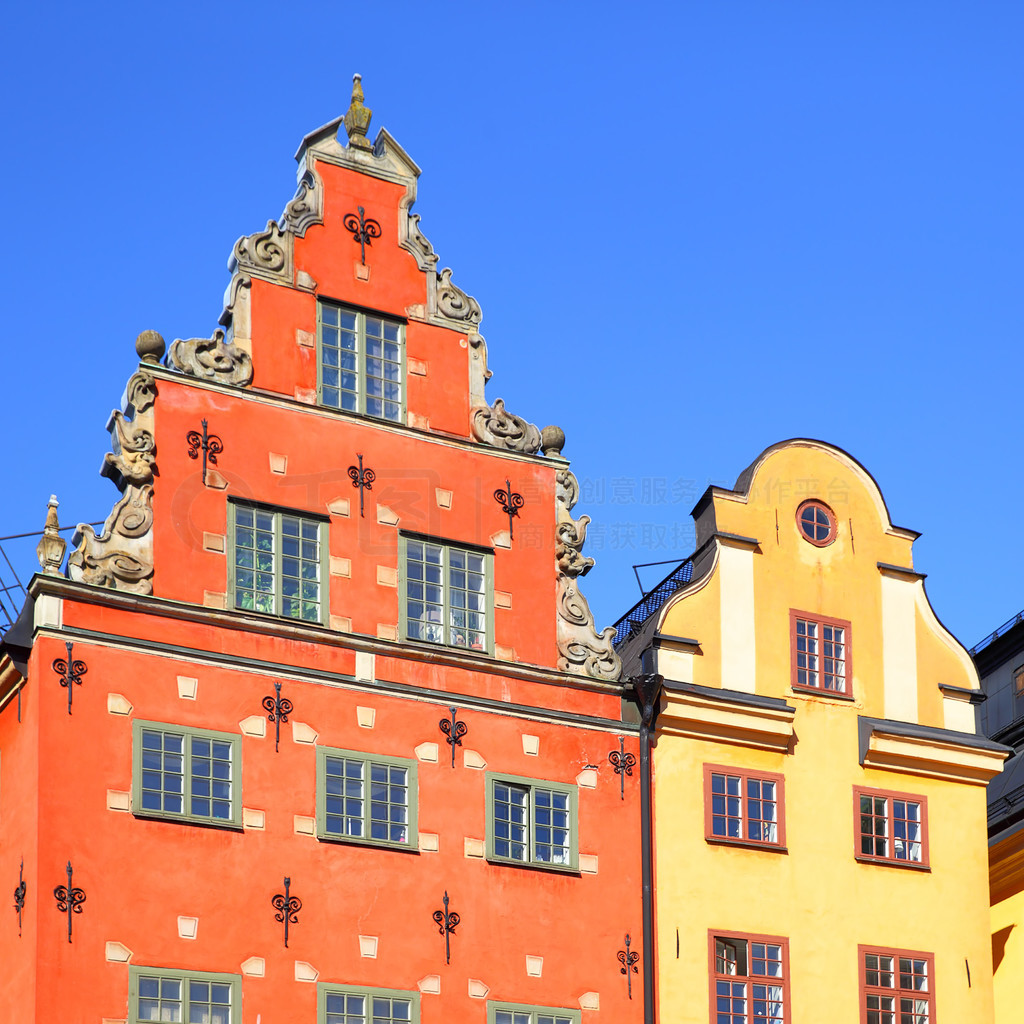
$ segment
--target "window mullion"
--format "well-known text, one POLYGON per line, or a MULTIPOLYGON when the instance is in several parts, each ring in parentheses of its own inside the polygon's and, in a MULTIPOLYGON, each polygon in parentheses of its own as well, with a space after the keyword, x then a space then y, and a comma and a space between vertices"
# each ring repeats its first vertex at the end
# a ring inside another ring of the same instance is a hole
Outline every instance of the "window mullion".
POLYGON ((282 547, 282 515, 276 512, 273 516, 274 532, 274 550, 272 554, 272 564, 274 584, 275 604, 275 614, 279 616, 283 615, 283 570, 282 547))
POLYGON ((362 808, 363 828, 363 839, 367 840, 371 839, 371 812, 370 808, 371 798, 371 789, 372 767, 369 760, 362 761, 363 769, 362 791, 363 793, 362 808))
POLYGON ((356 383, 358 391, 358 410, 361 415, 366 415, 366 326, 365 313, 360 312, 356 316, 356 335, 358 376, 356 383))
POLYGON ((535 818, 536 812, 536 803, 535 796, 536 790, 534 786, 527 787, 527 813, 529 861, 531 864, 536 863, 537 859, 536 852, 536 822, 535 818))
POLYGON ((451 585, 450 552, 449 546, 445 545, 442 549, 443 578, 442 595, 442 645, 449 645, 453 637, 450 632, 451 612, 451 585))
POLYGON ((183 804, 182 813, 186 816, 191 816, 191 809, 192 805, 191 796, 192 770, 192 736, 184 733, 182 746, 183 754, 183 804))

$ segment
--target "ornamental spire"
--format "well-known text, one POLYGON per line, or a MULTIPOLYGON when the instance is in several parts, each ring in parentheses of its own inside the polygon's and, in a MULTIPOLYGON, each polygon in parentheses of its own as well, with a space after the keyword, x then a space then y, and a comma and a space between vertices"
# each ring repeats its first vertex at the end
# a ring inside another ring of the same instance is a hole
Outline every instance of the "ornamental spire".
POLYGON ((48 505, 45 527, 42 537, 37 547, 37 555, 42 572, 47 575, 60 575, 60 568, 66 548, 66 543, 60 535, 58 518, 57 514, 58 502, 56 496, 51 495, 48 505))
POLYGON ((361 84, 361 75, 357 73, 353 77, 353 88, 350 106, 344 118, 344 123, 349 140, 349 145, 358 148, 366 150, 372 150, 372 145, 366 137, 373 111, 363 105, 364 96, 361 84))

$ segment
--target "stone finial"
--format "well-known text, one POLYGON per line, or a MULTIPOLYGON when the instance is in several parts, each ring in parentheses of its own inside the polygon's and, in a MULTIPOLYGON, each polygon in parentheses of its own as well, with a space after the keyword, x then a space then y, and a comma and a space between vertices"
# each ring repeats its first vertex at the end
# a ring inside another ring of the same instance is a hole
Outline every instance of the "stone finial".
POLYGON ((372 150, 372 145, 366 137, 373 111, 363 105, 364 96, 361 84, 361 75, 357 73, 353 77, 353 87, 350 107, 344 117, 344 123, 348 137, 350 146, 366 150, 372 150))
POLYGON ((143 363, 158 364, 163 357, 166 349, 164 338, 157 332, 153 330, 144 330, 137 337, 135 345, 138 356, 143 363))
POLYGON ((51 495, 48 504, 48 508, 43 535, 36 549, 38 560, 44 574, 53 576, 60 575, 60 569, 66 548, 66 541, 60 537, 57 510, 59 503, 55 495, 51 495))
POLYGON ((541 431, 541 445, 542 451, 545 456, 560 456, 565 443, 565 435, 563 430, 556 425, 545 426, 541 431))

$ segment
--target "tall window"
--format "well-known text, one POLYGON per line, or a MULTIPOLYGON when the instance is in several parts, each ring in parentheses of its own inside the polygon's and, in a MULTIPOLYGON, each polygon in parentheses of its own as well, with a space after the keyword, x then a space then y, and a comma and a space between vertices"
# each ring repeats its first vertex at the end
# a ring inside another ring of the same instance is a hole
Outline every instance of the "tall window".
POLYGON ((858 831, 857 858, 892 863, 898 865, 924 867, 928 866, 927 823, 927 800, 922 796, 854 787, 855 817, 858 831))
POLYGON ((487 652, 491 649, 492 595, 492 554, 403 535, 402 543, 405 574, 402 609, 406 636, 411 639, 487 652))
POLYGON ((335 985, 330 983, 320 983, 318 987, 318 1024, 418 1024, 420 1019, 419 1006, 419 993, 396 990, 335 985))
POLYGON ((397 422, 403 422, 404 389, 404 329, 402 324, 368 313, 320 301, 319 308, 319 396, 322 405, 397 422))
POLYGON ((750 772, 713 765, 704 765, 705 822, 706 838, 715 841, 778 847, 785 846, 784 801, 784 777, 778 774, 761 772, 750 772))
POLYGON ((416 845, 417 777, 415 761, 320 747, 317 751, 318 769, 317 810, 318 830, 320 837, 415 849, 416 845))
POLYGON ((812 689, 845 696, 850 694, 850 623, 842 620, 829 619, 791 610, 791 639, 792 685, 795 689, 812 689))
POLYGON ((130 1024, 145 1022, 203 1022, 207 1024, 241 1024, 240 980, 237 976, 131 966, 129 972, 130 995, 129 1000, 130 1024))
POLYGON ((783 938, 730 933, 713 933, 709 936, 711 987, 711 1018, 714 1024, 785 1024, 789 1021, 788 1004, 788 942, 783 938))
POLYGON ((321 623, 325 613, 322 588, 322 566, 325 520, 233 502, 231 506, 232 541, 231 546, 233 603, 235 608, 321 623))
POLYGON ((487 832, 488 854, 492 860, 559 869, 575 869, 578 863, 577 846, 577 792, 575 786, 510 776, 488 775, 488 825, 487 832))
POLYGON ((933 954, 900 950, 873 948, 859 945, 862 1019, 867 1024, 934 1024, 934 959, 933 954))
POLYGON ((229 734, 137 720, 133 723, 134 764, 133 781, 133 810, 137 815, 186 820, 202 824, 239 826, 241 819, 240 778, 240 737, 229 734))

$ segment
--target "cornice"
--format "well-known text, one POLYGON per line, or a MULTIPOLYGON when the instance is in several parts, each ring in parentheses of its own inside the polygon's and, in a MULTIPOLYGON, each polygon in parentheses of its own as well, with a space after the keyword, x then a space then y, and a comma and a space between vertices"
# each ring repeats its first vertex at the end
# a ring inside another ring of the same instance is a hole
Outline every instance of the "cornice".
POLYGON ((1024 826, 1010 835, 989 846, 989 872, 990 900, 993 904, 1021 890, 1024 886, 1024 826))
POLYGON ((724 690, 721 695, 709 695, 706 687, 697 692, 696 688, 666 685, 663 691, 662 705, 658 720, 658 734, 717 741, 788 753, 794 733, 795 708, 781 702, 756 702, 745 700, 746 695, 732 696, 724 690))

